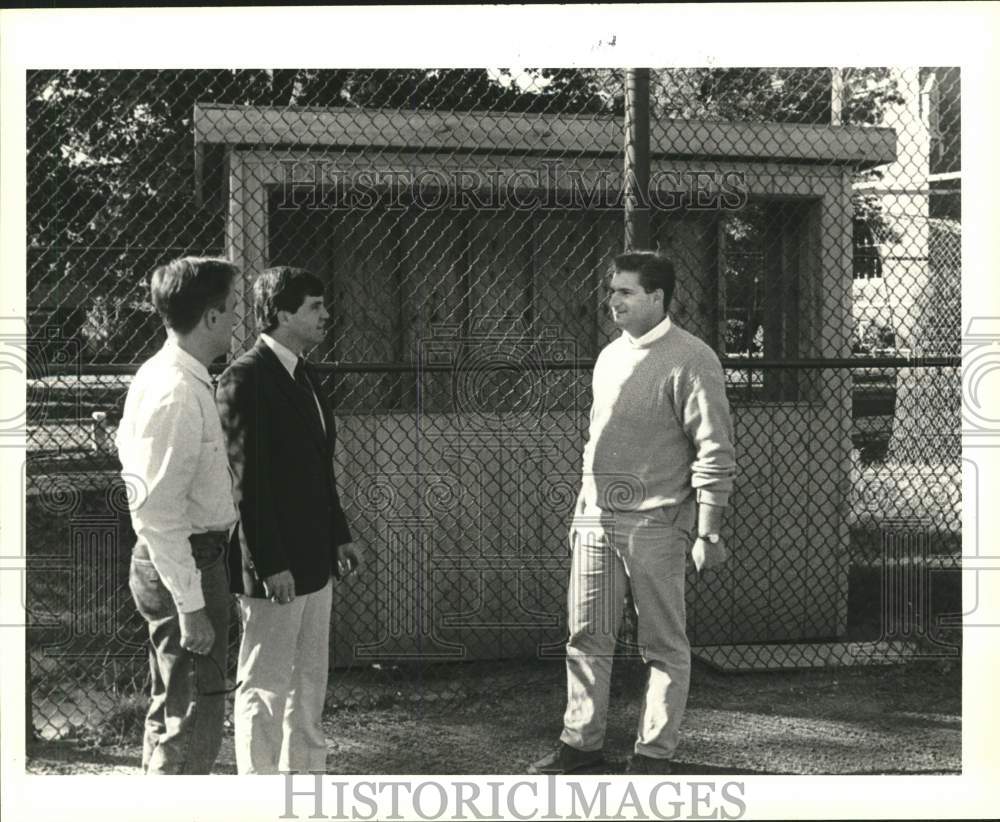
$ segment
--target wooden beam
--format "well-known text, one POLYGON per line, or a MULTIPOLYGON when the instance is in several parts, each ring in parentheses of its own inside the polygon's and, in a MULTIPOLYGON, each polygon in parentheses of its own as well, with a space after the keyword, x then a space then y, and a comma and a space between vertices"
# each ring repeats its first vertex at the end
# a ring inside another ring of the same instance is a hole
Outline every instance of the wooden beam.
MULTIPOLYGON (((618 118, 532 114, 462 113, 376 109, 303 108, 272 108, 230 105, 196 104, 193 119, 196 144, 216 143, 234 146, 284 146, 330 148, 368 148, 563 155, 618 155, 621 150, 621 122, 618 118)), ((651 158, 724 158, 756 161, 807 162, 854 165, 863 168, 890 163, 896 159, 896 135, 893 129, 872 127, 700 121, 694 120, 660 120, 651 124, 651 158)))

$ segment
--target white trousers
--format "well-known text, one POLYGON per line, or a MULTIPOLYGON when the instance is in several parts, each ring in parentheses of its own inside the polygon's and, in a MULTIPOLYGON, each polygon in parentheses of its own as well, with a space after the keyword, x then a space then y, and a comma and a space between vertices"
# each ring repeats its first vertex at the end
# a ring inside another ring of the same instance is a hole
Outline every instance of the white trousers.
POLYGON ((637 613, 637 639, 640 652, 649 669, 645 695, 634 752, 657 758, 671 758, 679 741, 679 730, 687 700, 690 675, 690 648, 686 632, 685 595, 685 558, 692 541, 693 505, 686 503, 680 506, 645 512, 604 514, 593 520, 593 527, 576 527, 568 599, 569 639, 567 645, 567 704, 561 741, 580 750, 597 750, 603 747, 613 658, 622 619, 625 591, 630 586, 637 613))
POLYGON ((238 596, 242 627, 237 676, 242 683, 235 694, 234 729, 237 769, 240 774, 260 774, 326 772, 326 738, 321 724, 328 679, 330 622, 332 599, 332 581, 319 592, 296 596, 292 603, 280 604, 261 598, 238 596))

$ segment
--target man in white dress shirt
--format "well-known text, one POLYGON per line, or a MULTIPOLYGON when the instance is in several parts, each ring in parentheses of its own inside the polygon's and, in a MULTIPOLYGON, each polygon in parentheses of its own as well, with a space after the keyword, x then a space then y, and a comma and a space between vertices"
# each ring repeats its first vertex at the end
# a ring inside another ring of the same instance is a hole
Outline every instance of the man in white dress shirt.
POLYGON ((155 269, 150 284, 152 301, 167 329, 167 342, 139 369, 129 389, 116 439, 124 480, 136 493, 129 493, 131 520, 137 536, 130 568, 130 588, 139 611, 148 624, 150 638, 151 702, 146 716, 142 767, 147 774, 209 774, 221 744, 225 705, 223 680, 226 662, 231 601, 225 563, 226 542, 237 517, 223 434, 216 409, 208 366, 230 348, 236 299, 231 286, 239 270, 227 260, 185 257, 155 269))

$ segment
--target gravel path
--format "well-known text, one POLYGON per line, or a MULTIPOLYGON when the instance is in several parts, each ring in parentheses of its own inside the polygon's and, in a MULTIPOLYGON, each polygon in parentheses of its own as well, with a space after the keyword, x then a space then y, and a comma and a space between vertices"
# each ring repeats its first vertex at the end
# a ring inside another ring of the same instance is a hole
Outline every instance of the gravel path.
MULTIPOLYGON (((722 675, 696 664, 681 744, 676 757, 681 772, 693 774, 893 774, 961 773, 961 673, 956 664, 926 663, 897 667, 722 675)), ((465 700, 364 709, 346 708, 329 711, 325 723, 329 741, 328 769, 333 774, 522 774, 529 763, 548 751, 558 739, 565 690, 558 665, 540 669, 514 665, 499 676, 492 672, 489 682, 474 682, 465 700)), ((139 744, 90 746, 66 741, 31 743, 28 772, 72 774, 139 773, 139 744)), ((613 687, 606 745, 610 773, 620 772, 630 749, 641 700, 641 672, 633 666, 619 664, 613 687)), ((215 772, 235 774, 232 738, 227 735, 215 772)))

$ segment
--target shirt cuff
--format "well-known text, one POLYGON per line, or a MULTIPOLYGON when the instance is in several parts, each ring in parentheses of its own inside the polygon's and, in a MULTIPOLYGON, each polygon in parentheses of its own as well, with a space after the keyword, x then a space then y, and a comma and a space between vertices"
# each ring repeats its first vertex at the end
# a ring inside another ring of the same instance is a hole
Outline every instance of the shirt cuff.
MULTIPOLYGON (((161 582, 169 594, 178 612, 183 613, 188 613, 199 610, 205 607, 205 602, 201 579, 201 571, 195 567, 183 567, 171 558, 159 557, 151 551, 153 564, 157 571, 161 582)), ((192 556, 190 565, 194 566, 194 561, 192 556)))
POLYGON ((189 613, 203 609, 205 606, 205 602, 199 579, 199 582, 197 586, 183 593, 178 592, 174 596, 174 603, 180 613, 189 613))
POLYGON ((717 491, 706 489, 698 489, 696 492, 696 501, 700 504, 706 504, 721 507, 728 507, 730 492, 717 491))

